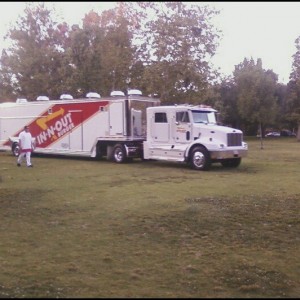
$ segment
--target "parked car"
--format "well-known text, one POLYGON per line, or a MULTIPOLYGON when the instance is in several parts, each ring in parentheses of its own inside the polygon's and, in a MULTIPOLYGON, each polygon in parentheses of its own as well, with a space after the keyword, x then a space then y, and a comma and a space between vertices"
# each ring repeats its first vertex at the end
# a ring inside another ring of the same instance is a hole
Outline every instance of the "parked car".
POLYGON ((293 132, 289 130, 282 130, 280 133, 281 136, 296 137, 296 133, 293 132))
POLYGON ((267 137, 280 137, 280 133, 278 132, 277 132, 273 131, 275 132, 270 132, 265 135, 267 137))

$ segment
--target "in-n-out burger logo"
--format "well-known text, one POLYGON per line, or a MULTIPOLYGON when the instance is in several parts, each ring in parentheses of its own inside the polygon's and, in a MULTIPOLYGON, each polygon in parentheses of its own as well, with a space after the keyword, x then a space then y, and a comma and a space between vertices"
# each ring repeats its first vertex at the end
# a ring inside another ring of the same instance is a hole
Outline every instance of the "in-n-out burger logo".
MULTIPOLYGON (((40 148, 45 148, 52 147, 52 144, 56 143, 57 139, 67 136, 72 131, 81 126, 90 119, 103 112, 107 112, 107 107, 109 104, 109 100, 100 100, 76 102, 66 100, 66 103, 52 104, 46 108, 46 110, 36 118, 33 118, 30 122, 25 124, 30 126, 30 131, 36 142, 36 146, 40 148)), ((17 138, 24 127, 24 123, 12 136, 17 138)), ((8 138, 4 145, 7 146, 11 146, 11 142, 8 138)), ((26 104, 26 111, 24 110, 25 115, 31 107, 29 103, 28 106, 26 104)))
POLYGON ((38 145, 42 145, 43 143, 47 143, 49 140, 53 142, 71 130, 75 127, 75 124, 73 123, 71 113, 69 112, 64 115, 64 110, 65 109, 61 108, 59 110, 48 115, 40 118, 36 121, 36 123, 43 131, 40 132, 36 137, 37 143, 38 145))

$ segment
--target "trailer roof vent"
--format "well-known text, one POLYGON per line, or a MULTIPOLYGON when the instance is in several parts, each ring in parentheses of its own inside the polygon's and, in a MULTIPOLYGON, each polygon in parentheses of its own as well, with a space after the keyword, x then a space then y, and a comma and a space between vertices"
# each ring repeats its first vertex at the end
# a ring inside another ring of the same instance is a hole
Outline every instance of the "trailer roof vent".
POLYGON ((132 89, 128 91, 128 95, 142 95, 142 92, 140 90, 134 89, 132 89))
POLYGON ((61 100, 72 100, 73 98, 73 96, 69 94, 62 94, 60 97, 61 100))
POLYGON ((86 98, 101 98, 100 94, 95 92, 90 92, 86 94, 86 98))
POLYGON ((17 98, 16 103, 27 103, 28 102, 27 99, 23 98, 17 98))
POLYGON ((49 97, 45 96, 38 96, 36 100, 39 101, 49 101, 49 97))
POLYGON ((121 91, 112 91, 110 94, 110 96, 114 97, 119 96, 125 96, 125 94, 121 91))

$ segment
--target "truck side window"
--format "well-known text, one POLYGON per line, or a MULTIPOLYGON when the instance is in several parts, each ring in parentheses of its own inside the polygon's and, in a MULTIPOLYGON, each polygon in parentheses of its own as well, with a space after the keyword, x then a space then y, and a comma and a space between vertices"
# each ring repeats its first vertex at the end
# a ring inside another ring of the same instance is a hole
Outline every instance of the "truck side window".
POLYGON ((190 122, 188 112, 186 111, 182 111, 184 112, 176 112, 176 122, 184 123, 188 123, 190 122))
POLYGON ((158 112, 156 113, 155 114, 155 123, 167 123, 167 117, 166 113, 162 113, 158 112))

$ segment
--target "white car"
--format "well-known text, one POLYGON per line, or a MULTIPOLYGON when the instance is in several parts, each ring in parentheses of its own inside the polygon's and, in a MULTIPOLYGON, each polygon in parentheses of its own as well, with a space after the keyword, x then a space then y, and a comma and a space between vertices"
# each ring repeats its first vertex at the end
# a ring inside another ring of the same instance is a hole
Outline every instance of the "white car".
POLYGON ((270 132, 266 134, 266 137, 280 137, 280 133, 278 132, 270 132))

